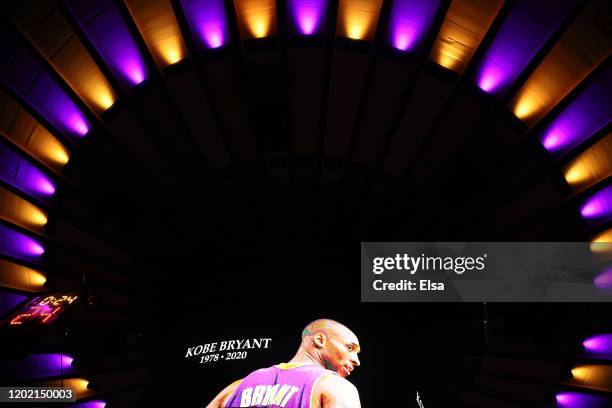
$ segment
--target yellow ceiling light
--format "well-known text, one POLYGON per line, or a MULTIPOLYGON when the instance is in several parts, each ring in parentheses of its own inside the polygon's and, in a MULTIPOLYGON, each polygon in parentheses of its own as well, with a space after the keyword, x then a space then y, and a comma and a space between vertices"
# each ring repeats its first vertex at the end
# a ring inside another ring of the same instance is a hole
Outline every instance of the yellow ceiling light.
POLYGON ((157 46, 161 55, 164 59, 167 65, 171 65, 176 63, 183 59, 184 57, 178 38, 172 37, 163 40, 159 42, 157 46))
POLYGON ((101 111, 106 111, 113 105, 115 101, 115 97, 113 93, 108 84, 102 81, 91 81, 86 91, 88 95, 92 102, 96 104, 101 111))
POLYGON ((594 184, 612 175, 612 164, 609 159, 612 154, 612 133, 603 138, 590 147, 573 160, 565 167, 564 172, 565 179, 572 188, 577 191, 594 184))
POLYGON ((576 162, 571 165, 565 172, 565 176, 566 180, 570 185, 574 184, 578 184, 588 179, 590 175, 590 173, 583 162, 576 162))
POLYGON ((457 70, 461 63, 461 60, 453 50, 446 49, 442 48, 444 49, 440 50, 437 59, 438 64, 450 70, 455 71, 457 70))
POLYGON ((35 205, 29 202, 17 195, 3 188, 0 188, 0 217, 8 221, 37 232, 42 232, 48 220, 47 215, 44 211, 35 205))
POLYGON ((591 364, 585 364, 574 367, 571 371, 575 382, 594 387, 602 387, 606 388, 609 386, 609 382, 612 375, 612 366, 591 364))
POLYGON ((382 0, 341 0, 339 5, 338 18, 338 35, 358 40, 370 40, 374 37, 374 32, 379 16, 382 0))
POLYGON ((54 167, 61 168, 68 163, 70 156, 69 152, 65 146, 60 142, 46 129, 40 125, 37 125, 28 142, 28 149, 36 156, 40 156, 44 157, 55 165, 54 167))
POLYGON ((266 37, 269 32, 270 28, 270 22, 271 18, 267 13, 263 12, 249 14, 247 18, 247 23, 252 34, 254 38, 261 38, 266 37))
POLYGON ((84 398, 91 395, 95 394, 95 391, 87 388, 90 382, 83 378, 63 378, 55 380, 42 382, 36 385, 41 386, 58 387, 71 388, 75 392, 77 399, 84 398))
POLYGON ((516 105, 513 109, 515 116, 522 120, 526 120, 530 116, 534 114, 537 110, 537 104, 531 99, 527 97, 519 99, 516 105))
POLYGON ((612 228, 600 233, 594 237, 592 239, 590 246, 591 251, 595 253, 602 254, 612 254, 612 228))
POLYGON ((572 23, 568 29, 555 45, 512 99, 508 102, 507 106, 515 115, 529 126, 532 126, 542 118, 555 106, 602 61, 609 55, 609 29, 607 21, 601 18, 601 14, 606 10, 606 0, 598 0, 589 3, 572 23))
POLYGON ((111 107, 115 102, 117 97, 113 89, 108 81, 85 48, 77 36, 73 34, 68 41, 62 44, 57 51, 48 57, 57 70, 87 105, 96 113, 101 114, 111 107))
POLYGON ((460 73, 464 70, 494 19, 503 3, 503 0, 484 0, 477 2, 469 0, 454 0, 449 8, 431 53, 430 58, 438 64, 450 70, 460 73))
POLYGON ((238 22, 243 39, 256 38, 262 38, 274 35, 276 32, 276 2, 273 0, 235 0, 234 3, 238 22))
POLYGON ((187 54, 186 48, 170 1, 166 0, 126 0, 129 10, 141 33, 144 40, 151 52, 158 66, 163 67, 174 64, 185 58, 187 54))
POLYGON ((45 290, 44 285, 46 282, 46 277, 42 272, 4 260, 0 259, 0 286, 30 292, 39 292, 45 290))

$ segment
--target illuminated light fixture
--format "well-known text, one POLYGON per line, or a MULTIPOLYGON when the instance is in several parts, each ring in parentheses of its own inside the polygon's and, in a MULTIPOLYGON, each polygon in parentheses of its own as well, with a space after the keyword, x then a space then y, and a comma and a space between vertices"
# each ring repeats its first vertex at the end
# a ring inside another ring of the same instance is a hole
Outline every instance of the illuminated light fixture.
POLYGON ((602 128, 607 125, 612 114, 612 106, 607 102, 612 91, 612 68, 605 71, 577 96, 575 100, 553 119, 540 136, 540 142, 549 152, 558 155, 566 153, 596 133, 602 128))
POLYGON ((603 356, 612 357, 612 334, 601 334, 587 337, 582 343, 586 351, 603 356))
POLYGON ((115 102, 117 98, 112 88, 86 51, 83 49, 84 58, 87 65, 82 67, 81 69, 88 69, 88 76, 82 80, 82 84, 80 83, 74 84, 73 86, 78 93, 82 95, 82 99, 100 112, 104 112, 110 108, 115 102))
POLYGON ((571 373, 574 379, 583 382, 587 381, 590 373, 591 373, 592 366, 583 365, 581 366, 577 366, 571 369, 571 373))
POLYGON ((612 175, 612 166, 610 166, 609 158, 612 153, 612 134, 610 134, 598 141, 565 166, 564 172, 565 180, 576 190, 600 181, 612 175))
POLYGON ((169 38, 165 40, 159 42, 159 51, 165 60, 168 66, 176 63, 183 59, 184 57, 182 50, 179 43, 178 39, 174 38, 169 38))
POLYGON ((192 30, 197 36, 200 44, 207 48, 217 48, 227 43, 229 38, 229 33, 227 19, 225 10, 223 0, 181 0, 181 4, 186 18, 192 30))
MULTIPOLYGON (((58 380, 46 381, 38 383, 37 382, 37 386, 57 387, 70 388, 75 392, 77 400, 85 397, 92 394, 92 390, 87 388, 89 381, 84 378, 63 378, 58 380)), ((82 406, 88 407, 86 404, 82 406)))
POLYGON ((70 385, 74 388, 77 393, 78 394, 87 392, 88 391, 90 382, 87 380, 83 378, 79 378, 75 379, 71 379, 70 381, 70 385))
POLYGON ((588 219, 602 220, 612 218, 612 184, 595 193, 586 200, 580 208, 580 211, 583 218, 588 219))
POLYGON ((45 225, 47 224, 48 219, 46 213, 38 207, 19 196, 4 188, 0 188, 0 217, 4 218, 9 221, 23 226, 27 228, 32 228, 39 230, 45 225))
POLYGON ((50 76, 45 72, 40 75, 38 80, 34 83, 26 98, 34 104, 37 110, 59 129, 75 137, 83 137, 90 131, 89 126, 83 114, 77 106, 50 76))
POLYGON ((544 0, 535 2, 530 0, 518 0, 512 7, 476 70, 476 82, 479 88, 488 93, 497 93, 506 89, 519 75, 567 14, 573 5, 572 1, 555 2, 551 0, 544 0))
POLYGON ((382 0, 373 0, 369 1, 361 0, 340 0, 338 14, 337 34, 351 39, 360 40, 370 40, 374 37, 374 32, 379 16, 382 0))
POLYGON ((0 259, 0 286, 31 292, 36 292, 43 291, 46 280, 45 275, 39 271, 24 266, 0 259))
POLYGON ((530 99, 524 98, 519 101, 514 110, 515 116, 522 120, 526 118, 535 112, 536 108, 536 104, 530 99))
POLYGON ((570 184, 578 184, 588 179, 591 174, 586 166, 583 162, 576 162, 567 169, 564 175, 566 180, 570 184))
POLYGON ((444 50, 439 52, 437 58, 437 62, 442 66, 446 68, 451 70, 455 70, 461 63, 461 61, 452 51, 448 51, 444 50))
POLYGON ((599 395, 581 393, 575 392, 566 391, 557 393, 555 397, 556 399, 557 407, 562 408, 605 408, 610 406, 610 398, 605 396, 599 395))
POLYGON ((46 156, 55 163, 63 166, 67 164, 70 159, 70 155, 65 147, 56 139, 53 136, 49 135, 50 136, 49 140, 45 140, 44 142, 46 146, 45 147, 46 156))
POLYGON ((393 47, 402 51, 413 51, 422 39, 430 26, 440 1, 397 0, 393 3, 393 7, 391 12, 389 30, 391 38, 391 43, 393 47))
POLYGON ((234 0, 237 18, 241 29, 241 34, 244 39, 253 38, 263 38, 274 34, 276 13, 276 2, 273 0, 234 0))
POLYGON ((111 2, 102 8, 98 2, 82 2, 74 0, 67 0, 66 4, 107 65, 123 86, 130 87, 135 86, 143 82, 148 76, 146 64, 130 31, 116 3, 111 2))
POLYGON ((79 403, 73 406, 75 408, 105 408, 107 403, 105 401, 99 400, 95 400, 93 401, 89 401, 81 403, 79 403))
POLYGON ((487 0, 476 2, 469 0, 453 0, 446 14, 431 53, 430 58, 441 66, 458 73, 462 73, 478 47, 502 5, 504 0, 487 0))
MULTIPOLYGON (((593 282, 596 287, 603 289, 612 289, 612 269, 610 269, 600 274, 594 278, 593 282)), ((608 250, 611 249, 609 245, 608 250)))
POLYGON ((300 33, 307 36, 315 34, 319 31, 324 18, 327 6, 327 0, 290 0, 290 10, 291 8, 294 24, 300 33))
POLYGON ((612 254, 612 229, 609 229, 600 233, 592 238, 590 245, 590 249, 593 253, 600 254, 612 254))
POLYGON ((60 131, 72 137, 83 137, 89 132, 89 126, 84 115, 58 82, 45 68, 37 58, 20 39, 11 34, 4 33, 2 40, 5 46, 0 53, 0 57, 5 57, 8 62, 2 73, 2 80, 26 101, 36 111, 60 131), (14 58, 8 58, 7 52, 18 52, 14 58))
POLYGON ((138 27, 141 34, 158 66, 163 67, 177 63, 185 57, 185 47, 175 15, 170 1, 164 0, 126 0, 126 3, 135 22, 138 27))
POLYGON ((42 290, 43 287, 47 281, 46 276, 41 273, 32 269, 27 268, 29 269, 29 279, 32 286, 34 287, 42 290))
POLYGON ((41 210, 37 207, 31 204, 26 202, 27 204, 22 210, 23 217, 26 224, 31 224, 37 226, 43 226, 47 224, 48 220, 47 215, 41 210))
POLYGON ((107 110, 113 105, 115 101, 111 94, 109 93, 100 93, 98 98, 97 99, 99 105, 103 111, 107 110))
POLYGON ((4 225, 0 225, 0 252, 12 256, 19 258, 38 258, 45 252, 45 248, 36 240, 28 236, 14 230, 10 229, 4 225))
POLYGON ((13 363, 11 371, 23 378, 33 379, 34 378, 47 377, 60 375, 68 373, 74 370, 72 363, 75 359, 67 354, 53 353, 47 354, 30 354, 22 361, 13 363))
POLYGON ((21 119, 15 121, 15 125, 6 130, 6 136, 22 149, 28 152, 41 162, 54 169, 61 171, 62 167, 67 164, 70 158, 69 150, 61 143, 44 127, 26 112, 23 108, 19 107, 15 115, 21 119))
POLYGON ((0 179, 1 179, 29 195, 42 198, 47 198, 53 195, 56 190, 55 186, 51 180, 43 172, 20 156, 16 153, 4 146, 0 144, 0 179))

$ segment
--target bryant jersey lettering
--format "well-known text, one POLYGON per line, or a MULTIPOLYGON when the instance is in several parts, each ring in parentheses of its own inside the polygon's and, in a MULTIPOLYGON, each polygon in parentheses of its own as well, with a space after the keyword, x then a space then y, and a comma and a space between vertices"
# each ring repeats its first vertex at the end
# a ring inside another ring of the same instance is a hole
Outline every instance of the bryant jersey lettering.
POLYGON ((270 407, 293 408, 310 408, 313 389, 316 382, 320 377, 330 371, 315 365, 300 365, 283 363, 272 367, 256 370, 241 381, 239 385, 227 402, 225 408, 244 407, 270 407))

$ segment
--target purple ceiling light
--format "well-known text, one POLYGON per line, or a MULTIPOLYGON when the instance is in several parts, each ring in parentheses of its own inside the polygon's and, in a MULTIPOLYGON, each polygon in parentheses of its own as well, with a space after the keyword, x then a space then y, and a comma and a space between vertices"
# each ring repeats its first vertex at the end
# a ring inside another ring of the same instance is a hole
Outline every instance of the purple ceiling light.
POLYGON ((137 85, 144 81, 148 75, 146 64, 134 39, 117 5, 113 2, 98 2, 94 1, 88 2, 68 1, 67 4, 100 55, 123 86, 130 87, 137 85))
POLYGON ((22 259, 31 259, 40 257, 45 251, 44 247, 39 242, 32 238, 19 232, 12 230, 5 226, 0 224, 0 253, 16 257, 22 259))
POLYGON ((102 408, 106 407, 106 403, 105 401, 97 400, 93 400, 95 401, 90 401, 79 403, 73 406, 75 408, 102 408))
POLYGON ((596 354, 601 355, 608 357, 612 357, 612 334, 599 334, 601 335, 596 335, 586 338, 582 343, 586 351, 596 354))
POLYGON ((604 71, 564 110, 548 125, 540 138, 542 144, 549 152, 559 155, 566 153, 594 134, 609 123, 612 113, 612 106, 608 96, 612 94, 612 67, 604 71))
POLYGON ((5 46, 0 48, 1 57, 7 62, 2 72, 2 80, 19 95, 29 103, 38 113, 52 124, 57 130, 74 137, 84 137, 89 131, 89 126, 85 117, 76 104, 53 77, 46 70, 33 53, 17 38, 12 33, 2 30, 1 39, 5 46))
POLYGON ((587 219, 591 219, 599 221, 612 220, 612 185, 609 185, 594 194, 585 201, 580 208, 580 211, 583 218, 587 219))
POLYGON ((611 406, 607 405, 612 401, 609 397, 573 392, 567 392, 563 391, 556 394, 557 407, 564 408, 603 408, 611 406))
POLYGON ((0 318, 4 317, 16 307, 27 299, 27 296, 6 291, 0 290, 0 318))
POLYGON ((38 378, 54 376, 70 373, 76 371, 72 364, 74 359, 70 356, 64 354, 54 353, 52 354, 33 354, 29 355, 23 360, 14 362, 9 365, 9 372, 11 376, 19 378, 38 378))
POLYGON ((404 51, 414 51, 430 26, 440 1, 398 0, 394 2, 390 17, 389 33, 392 46, 397 49, 404 51))
MULTIPOLYGON (((612 289, 612 269, 609 269, 598 275, 594 278, 594 285, 599 288, 604 289, 612 289)), ((611 340, 610 344, 612 347, 612 337, 611 335, 610 342, 611 340)), ((612 355, 612 350, 611 353, 612 355)))
POLYGON ((299 33, 307 36, 315 34, 321 29, 327 7, 327 0, 290 0, 290 4, 289 6, 293 18, 293 22, 299 33))
POLYGON ((229 41, 229 32, 223 0, 181 0, 181 4, 188 23, 197 39, 199 44, 205 48, 218 48, 225 44, 229 41))
POLYGON ((39 198, 45 199, 53 195, 56 190, 54 183, 40 170, 29 162, 7 147, 0 144, 0 179, 29 195, 39 198))
POLYGON ((517 0, 510 11, 485 54, 476 71, 476 80, 479 87, 487 93, 497 93, 507 88, 518 76, 567 14, 574 2, 573 0, 565 0, 561 1, 551 0, 534 1, 530 0, 517 0))

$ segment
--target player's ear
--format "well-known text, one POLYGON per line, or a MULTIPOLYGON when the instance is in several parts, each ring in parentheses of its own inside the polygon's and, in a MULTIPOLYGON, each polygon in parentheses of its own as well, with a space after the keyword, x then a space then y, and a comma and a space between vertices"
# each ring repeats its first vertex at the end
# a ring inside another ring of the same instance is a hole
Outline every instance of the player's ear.
POLYGON ((313 342, 316 348, 321 348, 325 347, 326 341, 327 339, 324 333, 318 333, 313 336, 313 342))

